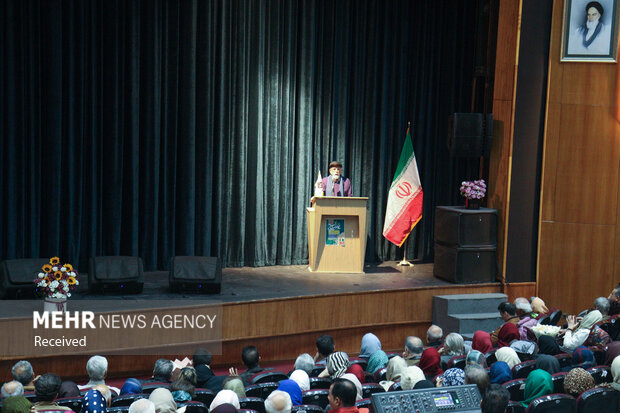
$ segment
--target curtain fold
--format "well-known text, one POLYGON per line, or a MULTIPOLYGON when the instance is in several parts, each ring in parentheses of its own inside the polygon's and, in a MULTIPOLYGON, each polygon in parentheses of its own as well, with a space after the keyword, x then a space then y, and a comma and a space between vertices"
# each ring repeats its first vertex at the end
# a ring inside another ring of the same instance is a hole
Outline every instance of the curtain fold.
POLYGON ((219 255, 225 266, 287 265, 308 263, 306 213, 318 170, 325 176, 330 160, 342 161, 345 175, 352 179, 354 196, 369 196, 367 261, 400 259, 403 252, 381 236, 388 193, 409 120, 425 195, 424 216, 407 243, 407 257, 429 262, 433 257, 433 213, 435 206, 457 204, 459 181, 477 177, 478 160, 450 160, 446 149, 447 119, 450 112, 470 112, 476 36, 471 27, 485 3, 463 0, 435 1, 313 0, 151 0, 35 1, 5 0, 0 6, 0 182, 0 259, 59 255, 85 269, 88 257, 98 255, 139 255, 148 269, 166 269, 172 255, 219 255))

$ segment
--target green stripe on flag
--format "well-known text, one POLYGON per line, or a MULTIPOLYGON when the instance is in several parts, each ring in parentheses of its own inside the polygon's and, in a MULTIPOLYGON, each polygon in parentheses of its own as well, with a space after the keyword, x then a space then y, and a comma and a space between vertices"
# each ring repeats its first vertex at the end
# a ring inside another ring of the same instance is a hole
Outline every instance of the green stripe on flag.
POLYGON ((411 137, 408 129, 406 137, 400 157, 392 183, 397 182, 400 176, 407 169, 408 163, 413 159, 413 147, 411 137))

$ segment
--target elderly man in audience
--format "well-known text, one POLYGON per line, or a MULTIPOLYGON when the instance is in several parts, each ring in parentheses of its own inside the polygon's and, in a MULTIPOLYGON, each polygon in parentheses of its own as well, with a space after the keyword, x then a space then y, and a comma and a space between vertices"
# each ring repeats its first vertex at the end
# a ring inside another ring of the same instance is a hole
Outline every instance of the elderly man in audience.
POLYGON ((533 318, 533 310, 529 301, 529 300, 524 297, 519 297, 514 300, 514 306, 515 306, 517 315, 519 318, 517 325, 519 332, 521 340, 528 340, 528 330, 537 325, 539 323, 534 316, 533 318))
POLYGON ((54 374, 44 374, 37 379, 35 383, 35 391, 37 402, 31 407, 33 412, 43 411, 50 412, 58 411, 67 412, 72 410, 64 406, 60 406, 55 402, 62 383, 62 381, 60 377, 54 374))
POLYGON ((504 413, 506 410, 509 403, 510 395, 509 391, 500 385, 498 384, 491 384, 487 389, 487 391, 482 395, 483 397, 481 404, 481 413, 504 413))
POLYGON ((156 411, 154 403, 148 399, 140 399, 133 402, 129 407, 129 413, 156 413, 156 411))
POLYGON ((617 285, 611 292, 608 297, 608 298, 610 302, 610 306, 609 315, 612 316, 620 314, 620 284, 617 285))
POLYGON ((357 391, 354 383, 349 380, 340 378, 341 379, 336 379, 329 389, 328 399, 329 403, 329 412, 334 413, 368 413, 369 410, 365 408, 358 408, 355 406, 357 391))
POLYGON ((303 353, 298 356, 295 362, 294 366, 294 370, 301 370, 305 371, 309 376, 314 368, 314 360, 311 355, 307 353, 303 353))
POLYGON ((21 360, 16 363, 12 368, 11 372, 14 380, 15 380, 21 383, 26 391, 30 391, 34 390, 34 381, 35 377, 34 372, 32 366, 29 362, 25 360, 21 360))
POLYGON ((322 335, 317 339, 316 344, 317 352, 314 357, 314 360, 317 365, 326 365, 327 357, 334 352, 335 346, 333 338, 329 335, 322 335))
POLYGON ((432 324, 427 331, 427 347, 433 347, 437 349, 441 347, 443 343, 442 338, 443 340, 443 330, 439 326, 432 324))
POLYGON ((9 382, 8 382, 3 385, 0 391, 2 399, 5 399, 9 397, 23 396, 24 392, 24 386, 18 381, 14 380, 9 382))
POLYGON ((152 378, 148 379, 142 381, 143 384, 158 383, 160 382, 165 383, 170 383, 173 370, 174 370, 174 365, 171 360, 163 359, 159 359, 155 362, 153 371, 152 378))
POLYGON ((419 363, 424 347, 422 340, 418 337, 414 336, 408 336, 405 341, 405 346, 403 354, 403 358, 407 361, 408 366, 416 365, 419 363))
MULTIPOLYGON (((106 385, 105 378, 107 374, 108 368, 108 362, 105 357, 96 355, 90 358, 87 363, 86 368, 87 373, 90 379, 88 383, 84 385, 78 385, 79 390, 85 390, 90 389, 98 385, 106 385)), ((107 387, 118 395, 121 392, 118 388, 110 386, 107 387)))
POLYGON ((471 364, 466 366, 465 371, 465 384, 476 384, 479 390, 481 395, 484 395, 490 383, 490 377, 486 370, 481 366, 477 364, 471 364))
POLYGON ((608 298, 604 297, 599 297, 594 300, 593 308, 596 310, 600 311, 602 315, 604 320, 607 320, 609 317, 610 305, 610 301, 608 298))
POLYGON ((505 323, 503 324, 490 334, 492 343, 495 345, 499 342, 499 334, 502 329, 506 324, 511 323, 516 326, 520 320, 516 313, 516 309, 515 305, 509 302, 503 302, 498 306, 498 310, 502 319, 505 323))
POLYGON ((279 390, 275 390, 268 396, 264 403, 266 413, 290 413, 292 409, 292 403, 290 395, 286 392, 279 390))

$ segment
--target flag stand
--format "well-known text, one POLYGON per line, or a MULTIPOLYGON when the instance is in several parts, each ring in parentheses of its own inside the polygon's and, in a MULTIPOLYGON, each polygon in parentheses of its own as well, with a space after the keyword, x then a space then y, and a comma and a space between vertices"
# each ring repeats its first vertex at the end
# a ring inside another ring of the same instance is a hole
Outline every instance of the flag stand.
POLYGON ((408 237, 406 243, 405 241, 405 246, 403 252, 403 260, 396 265, 400 266, 409 266, 413 267, 414 265, 406 259, 406 250, 408 243, 408 237))

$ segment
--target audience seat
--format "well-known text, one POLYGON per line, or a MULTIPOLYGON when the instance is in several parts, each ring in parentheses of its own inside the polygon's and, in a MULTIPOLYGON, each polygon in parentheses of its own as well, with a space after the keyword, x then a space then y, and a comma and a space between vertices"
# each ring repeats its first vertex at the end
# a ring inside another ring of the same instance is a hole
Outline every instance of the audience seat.
POLYGON ((571 396, 564 394, 551 394, 534 399, 527 408, 526 413, 577 413, 577 404, 575 399, 571 396))
POLYGON ((596 365, 603 365, 605 364, 606 352, 597 347, 591 346, 593 347, 588 347, 590 352, 591 350, 595 357, 596 365))
POLYGON ((401 383, 399 382, 395 382, 389 387, 388 391, 392 392, 393 391, 401 391, 402 389, 401 383))
POLYGON ((549 325, 550 323, 551 318, 549 314, 546 314, 541 316, 538 319, 538 323, 542 325, 549 325))
POLYGON ((209 413, 209 411, 208 407, 204 404, 200 402, 194 401, 188 401, 190 402, 186 402, 177 404, 178 408, 185 406, 186 408, 185 413, 209 413))
POLYGON ((610 388, 600 388, 600 387, 585 391, 577 398, 578 413, 588 413, 592 412, 601 413, 616 413, 620 411, 620 392, 610 388))
POLYGON ((251 385, 245 387, 245 392, 247 397, 256 397, 260 398, 264 400, 269 396, 269 394, 278 388, 278 384, 272 382, 270 383, 263 383, 251 385))
POLYGON ((388 360, 396 356, 401 356, 402 358, 402 354, 393 352, 392 353, 388 353, 386 354, 388 358, 388 360))
POLYGON ((365 376, 365 378, 364 382, 366 383, 370 383, 374 382, 374 378, 373 375, 368 372, 364 372, 365 376))
POLYGON ((129 406, 119 406, 115 407, 110 407, 106 409, 106 412, 111 413, 128 413, 129 411, 129 406))
POLYGON ((534 370, 536 366, 536 360, 530 360, 518 364, 513 367, 512 371, 512 375, 514 379, 523 378, 527 378, 530 372, 534 370))
POLYGON ((285 373, 277 371, 264 371, 253 375, 250 379, 250 383, 253 384, 277 382, 288 379, 288 377, 285 373))
POLYGON ((385 367, 374 372, 372 382, 377 383, 378 383, 387 379, 386 378, 387 368, 385 367))
POLYGON ((260 398, 256 397, 247 397, 239 399, 240 407, 242 409, 249 409, 258 411, 260 413, 265 413, 264 400, 260 398))
POLYGON ((526 409, 526 408, 522 406, 520 402, 516 401, 509 401, 509 403, 506 410, 506 413, 525 413, 526 409))
POLYGON ((450 359, 447 364, 447 369, 454 368, 459 368, 464 370, 466 365, 466 355, 462 355, 458 356, 455 356, 450 359))
POLYGON ((559 361, 560 367, 561 368, 563 368, 568 367, 572 365, 572 355, 567 353, 561 353, 553 356, 559 361))
POLYGON ((372 413, 372 402, 370 398, 364 398, 357 401, 356 400, 355 406, 358 408, 366 408, 370 410, 372 413))
POLYGON ((522 401, 524 398, 524 393, 525 383, 526 379, 520 378, 522 379, 515 379, 504 383, 502 386, 508 390, 510 394, 510 400, 517 401, 522 401))
POLYGON ((549 324, 553 326, 556 326, 560 320, 563 314, 561 310, 558 309, 550 313, 550 317, 549 324))
POLYGON ((315 365, 315 366, 312 370, 309 376, 312 377, 318 377, 319 374, 325 370, 326 366, 324 365, 315 365))
POLYGON ((566 372, 560 372, 552 375, 552 379, 554 386, 554 393, 563 393, 564 391, 564 382, 565 378, 568 373, 566 372))
POLYGON ((70 397, 68 398, 64 398, 56 399, 55 401, 58 405, 67 407, 74 411, 75 412, 80 412, 82 403, 82 397, 70 397))
POLYGON ((321 407, 314 405, 308 405, 305 404, 301 405, 293 406, 291 412, 304 413, 324 413, 324 411, 321 407))
POLYGON ((324 377, 326 378, 311 377, 309 380, 310 385, 310 389, 329 389, 330 385, 331 385, 332 381, 330 378, 324 377))
POLYGON ((195 396, 193 397, 193 401, 201 402, 207 406, 210 406, 211 403, 215 397, 215 393, 212 390, 204 388, 196 388, 195 391, 195 396))
POLYGON ((130 405, 136 400, 149 397, 149 394, 146 394, 143 393, 139 394, 130 394, 126 395, 118 396, 112 399, 112 402, 111 407, 125 406, 129 406, 130 405))
POLYGON ((486 353, 485 356, 487 364, 488 368, 489 367, 497 361, 497 359, 495 355, 496 350, 495 349, 486 353))
POLYGON ((350 365, 357 364, 361 366, 364 371, 366 370, 368 361, 367 359, 361 358, 357 357, 359 358, 354 358, 350 359, 350 365))
POLYGON ((366 383, 362 385, 362 398, 370 398, 372 394, 380 392, 385 392, 385 390, 380 384, 374 383, 366 383))
POLYGON ((598 385, 602 383, 612 383, 613 379, 610 368, 610 366, 602 365, 598 365, 600 366, 595 366, 588 369, 587 368, 587 372, 594 378, 596 384, 598 385))
POLYGON ((323 410, 328 404, 328 397, 329 391, 321 389, 319 390, 310 390, 302 392, 302 398, 303 404, 310 405, 315 405, 321 407, 323 410))
POLYGON ((145 384, 142 388, 142 393, 146 394, 150 394, 154 390, 157 388, 165 387, 163 388, 169 388, 170 383, 164 382, 153 382, 151 383, 145 384))

